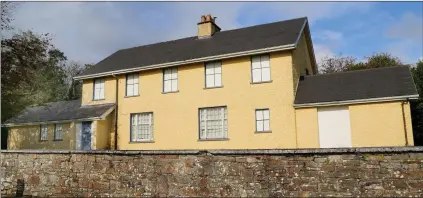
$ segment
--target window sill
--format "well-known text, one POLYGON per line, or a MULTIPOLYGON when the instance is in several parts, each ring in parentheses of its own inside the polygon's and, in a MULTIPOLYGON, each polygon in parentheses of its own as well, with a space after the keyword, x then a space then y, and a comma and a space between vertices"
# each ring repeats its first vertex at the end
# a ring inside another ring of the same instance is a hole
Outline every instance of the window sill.
POLYGON ((63 141, 63 139, 55 139, 52 141, 63 141))
POLYGON ((218 86, 214 87, 205 87, 202 89, 210 89, 223 88, 223 86, 218 86))
POLYGON ((198 139, 198 141, 227 141, 231 139, 228 138, 212 138, 214 139, 211 138, 209 139, 198 139))
POLYGON ((124 98, 138 97, 141 95, 134 95, 132 96, 125 96, 124 98))
POLYGON ((155 143, 155 141, 153 140, 148 140, 144 141, 130 141, 129 144, 133 144, 144 143, 155 143))
POLYGON ((104 98, 102 99, 94 99, 91 101, 101 101, 106 100, 104 98))
POLYGON ((274 81, 272 80, 268 81, 264 81, 258 82, 252 82, 249 84, 257 84, 270 83, 274 81))
POLYGON ((174 93, 178 93, 180 91, 178 90, 179 91, 174 91, 166 92, 162 92, 162 94, 174 93))
POLYGON ((270 131, 255 131, 254 133, 258 134, 263 133, 272 133, 271 129, 270 131))
POLYGON ((49 140, 38 140, 41 142, 47 142, 49 140))

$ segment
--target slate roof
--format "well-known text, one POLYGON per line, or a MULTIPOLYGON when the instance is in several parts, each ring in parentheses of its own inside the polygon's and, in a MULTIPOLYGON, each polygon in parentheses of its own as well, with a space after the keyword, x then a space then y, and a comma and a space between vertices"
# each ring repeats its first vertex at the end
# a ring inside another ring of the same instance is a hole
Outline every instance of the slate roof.
POLYGON ((307 17, 266 24, 231 30, 218 32, 209 38, 203 39, 198 39, 197 36, 142 46, 126 49, 119 50, 83 72, 80 76, 95 74, 133 68, 173 62, 226 54, 266 48, 287 45, 294 45, 299 37, 303 27, 307 20, 307 17))
POLYGON ((109 110, 114 107, 114 103, 105 104, 97 105, 91 105, 81 106, 81 99, 77 100, 67 101, 52 102, 45 105, 33 107, 29 107, 24 110, 21 114, 8 120, 4 124, 20 124, 29 123, 44 122, 55 121, 74 120, 95 118, 99 117, 105 113, 109 110))
POLYGON ((311 76, 305 76, 299 83, 295 100, 295 105, 302 104, 317 103, 328 102, 378 98, 402 96, 411 96, 418 97, 418 93, 415 86, 410 70, 408 66, 397 66, 393 67, 389 67, 336 73, 311 76))

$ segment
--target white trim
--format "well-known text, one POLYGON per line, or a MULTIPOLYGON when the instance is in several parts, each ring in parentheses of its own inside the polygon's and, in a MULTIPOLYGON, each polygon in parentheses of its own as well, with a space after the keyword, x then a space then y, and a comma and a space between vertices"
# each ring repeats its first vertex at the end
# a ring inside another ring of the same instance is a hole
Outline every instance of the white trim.
POLYGON ((187 60, 160 64, 151 65, 147 66, 132 68, 112 71, 100 73, 81 76, 77 76, 72 79, 76 80, 80 80, 93 78, 102 77, 110 75, 122 74, 127 73, 136 72, 154 69, 161 68, 176 66, 194 63, 212 61, 228 58, 231 58, 243 56, 247 56, 259 54, 272 52, 286 50, 295 49, 296 43, 291 44, 273 47, 259 49, 247 51, 232 53, 214 56, 205 57, 187 60))
POLYGON ((112 107, 100 116, 101 120, 104 120, 106 117, 107 116, 115 109, 115 106, 112 107))
POLYGON ((293 104, 294 108, 304 108, 311 107, 330 106, 343 105, 354 104, 371 103, 384 102, 397 101, 401 101, 409 99, 418 99, 419 95, 407 95, 405 96, 383 97, 379 98, 361 99, 356 100, 338 101, 325 102, 317 103, 297 104, 293 104))
POLYGON ((305 27, 308 21, 307 19, 306 19, 303 25, 302 26, 302 27, 298 36, 295 43, 295 48, 297 48, 297 46, 302 35, 305 27))

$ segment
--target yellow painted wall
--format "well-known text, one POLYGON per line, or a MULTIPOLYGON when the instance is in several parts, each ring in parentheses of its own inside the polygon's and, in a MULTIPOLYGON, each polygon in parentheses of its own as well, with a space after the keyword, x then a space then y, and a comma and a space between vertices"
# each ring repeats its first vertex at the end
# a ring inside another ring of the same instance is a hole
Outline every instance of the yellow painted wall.
POLYGON ((103 100, 93 100, 93 79, 88 79, 83 81, 82 98, 82 105, 100 104, 109 103, 114 103, 116 97, 115 92, 116 94, 116 88, 115 79, 112 75, 107 77, 103 77, 105 78, 105 99, 103 100))
POLYGON ((304 32, 300 38, 300 39, 296 49, 292 51, 292 56, 293 68, 292 66, 293 74, 293 79, 294 83, 293 86, 295 92, 297 88, 300 75, 306 76, 306 67, 308 70, 310 75, 313 74, 312 64, 311 63, 309 51, 305 35, 305 33, 304 32))
POLYGON ((192 64, 178 67, 179 92, 162 94, 162 69, 141 72, 139 80, 140 84, 140 97, 123 97, 125 93, 125 75, 119 76, 118 149, 145 149, 227 149, 296 148, 295 125, 295 111, 292 105, 294 98, 292 90, 293 85, 292 70, 292 59, 289 52, 271 53, 271 78, 274 82, 259 84, 251 84, 251 64, 249 56, 222 60, 222 80, 223 88, 204 89, 204 64, 192 64), (229 141, 198 141, 198 108, 218 106, 227 105, 228 113, 228 135, 229 141), (154 112, 154 143, 130 143, 130 114, 138 112, 154 112), (265 133, 259 134, 255 133, 255 111, 259 108, 270 108, 271 121, 270 122, 272 133, 265 133))
MULTIPOLYGON (((353 147, 370 147, 393 146, 405 146, 405 135, 402 114, 401 102, 386 102, 384 103, 373 103, 365 104, 349 105, 351 128, 351 138, 353 147)), ((318 133, 317 108, 296 109, 297 129, 298 137, 297 141, 300 148, 316 148, 319 144, 318 133)), ((410 111, 410 107, 408 103, 404 105, 404 109, 409 146, 413 145, 413 138, 410 111)))
POLYGON ((318 123, 318 119, 317 108, 305 108, 301 109, 296 109, 296 124, 297 138, 298 148, 320 148, 319 144, 318 123))
POLYGON ((113 133, 114 125, 113 126, 114 111, 113 111, 103 120, 94 121, 96 127, 95 132, 95 137, 96 145, 95 149, 99 150, 103 150, 109 149, 111 148, 110 141, 111 137, 111 133, 113 133))
MULTIPOLYGON (((401 102, 391 102, 387 103, 378 103, 355 105, 349 106, 352 132, 352 147, 367 146, 405 146, 405 139, 404 124, 402 114, 401 102)), ((406 113, 407 121, 407 128, 409 139, 412 140, 412 134, 410 112, 410 106, 405 104, 404 109, 406 113)), ((413 144, 411 140, 411 145, 413 144)))
POLYGON ((55 124, 48 124, 48 141, 40 141, 40 125, 23 126, 11 127, 9 129, 8 145, 8 149, 75 149, 75 123, 63 123, 62 130, 63 136, 63 140, 59 141, 54 141, 54 130, 55 124))

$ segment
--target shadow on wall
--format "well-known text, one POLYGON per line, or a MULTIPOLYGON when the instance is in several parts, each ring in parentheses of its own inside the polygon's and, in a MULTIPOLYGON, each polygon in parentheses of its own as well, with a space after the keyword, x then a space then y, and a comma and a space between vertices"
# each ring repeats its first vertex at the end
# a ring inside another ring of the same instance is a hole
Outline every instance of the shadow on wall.
POLYGON ((2 149, 7 149, 7 145, 8 133, 8 129, 5 127, 1 127, 1 149, 4 150, 2 149))

